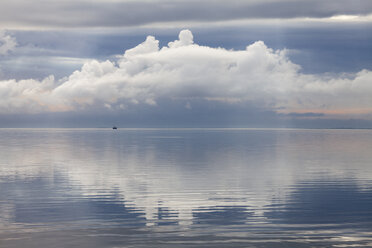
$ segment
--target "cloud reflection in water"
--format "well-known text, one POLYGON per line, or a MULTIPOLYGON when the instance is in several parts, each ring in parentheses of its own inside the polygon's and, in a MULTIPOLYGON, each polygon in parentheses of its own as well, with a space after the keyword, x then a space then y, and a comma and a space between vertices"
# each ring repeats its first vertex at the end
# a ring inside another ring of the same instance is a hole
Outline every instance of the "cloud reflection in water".
POLYGON ((189 129, 185 130, 129 129, 116 131, 96 129, 5 130, 0 131, 1 140, 0 145, 0 238, 10 247, 28 239, 36 247, 42 243, 33 243, 38 235, 40 242, 47 242, 46 233, 57 231, 63 243, 73 229, 80 234, 74 245, 83 246, 90 244, 89 237, 94 236, 96 244, 109 247, 119 244, 136 244, 146 246, 147 242, 158 242, 164 246, 208 245, 212 247, 228 245, 245 246, 249 244, 259 247, 277 247, 281 244, 316 245, 367 244, 372 221, 372 198, 370 156, 372 132, 347 130, 255 130, 189 129), (12 241, 8 238, 21 232, 30 234, 12 241))

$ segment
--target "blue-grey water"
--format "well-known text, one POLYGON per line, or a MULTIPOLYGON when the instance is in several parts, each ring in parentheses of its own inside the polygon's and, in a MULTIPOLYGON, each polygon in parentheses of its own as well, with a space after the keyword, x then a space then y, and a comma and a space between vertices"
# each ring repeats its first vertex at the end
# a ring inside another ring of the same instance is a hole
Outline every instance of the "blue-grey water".
POLYGON ((0 129, 0 247, 217 247, 372 247, 372 130, 309 130, 287 129, 46 129, 0 129))

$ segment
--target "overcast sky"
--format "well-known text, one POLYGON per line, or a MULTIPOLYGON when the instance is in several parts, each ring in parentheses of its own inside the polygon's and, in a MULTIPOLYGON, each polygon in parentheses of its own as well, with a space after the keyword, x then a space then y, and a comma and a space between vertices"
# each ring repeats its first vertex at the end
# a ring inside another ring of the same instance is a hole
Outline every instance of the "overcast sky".
POLYGON ((95 127, 116 125, 129 127, 146 126, 230 126, 265 127, 287 126, 303 127, 372 127, 372 2, 368 0, 312 0, 223 1, 149 0, 132 1, 124 0, 55 0, 51 1, 37 0, 3 0, 0 9, 0 127, 22 126, 95 127))

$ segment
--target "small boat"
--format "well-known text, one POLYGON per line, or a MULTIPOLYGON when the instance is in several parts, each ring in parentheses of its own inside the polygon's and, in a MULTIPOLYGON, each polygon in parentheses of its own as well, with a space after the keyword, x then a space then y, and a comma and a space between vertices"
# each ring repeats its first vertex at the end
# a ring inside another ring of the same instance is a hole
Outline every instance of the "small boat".
POLYGON ((118 128, 115 126, 113 126, 112 129, 116 130, 118 128))

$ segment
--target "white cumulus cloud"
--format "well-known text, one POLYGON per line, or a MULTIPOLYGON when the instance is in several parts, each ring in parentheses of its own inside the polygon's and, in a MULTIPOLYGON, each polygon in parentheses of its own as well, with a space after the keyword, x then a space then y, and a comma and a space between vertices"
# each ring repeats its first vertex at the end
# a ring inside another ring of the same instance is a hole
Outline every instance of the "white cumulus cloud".
POLYGON ((12 51, 16 47, 17 43, 15 38, 11 36, 6 34, 5 32, 0 30, 0 55, 5 55, 9 52, 12 51))
POLYGON ((303 74, 300 67, 289 60, 285 50, 273 50, 260 41, 247 46, 245 50, 231 50, 201 46, 193 42, 193 34, 188 30, 182 30, 177 41, 170 42, 167 46, 160 48, 158 40, 150 36, 142 43, 120 55, 116 61, 99 61, 93 60, 84 64, 82 68, 63 79, 58 81, 51 76, 42 81, 32 80, 14 80, 0 81, 0 113, 28 113, 66 111, 78 111, 99 108, 109 110, 134 108, 140 104, 150 105, 158 109, 158 100, 184 100, 187 106, 193 106, 193 100, 198 99, 223 102, 227 104, 247 103, 274 111, 291 112, 315 112, 335 114, 372 114, 372 71, 363 70, 353 75, 341 75, 329 78, 318 75, 303 74))

